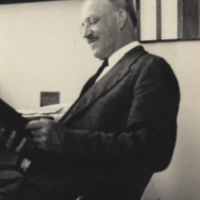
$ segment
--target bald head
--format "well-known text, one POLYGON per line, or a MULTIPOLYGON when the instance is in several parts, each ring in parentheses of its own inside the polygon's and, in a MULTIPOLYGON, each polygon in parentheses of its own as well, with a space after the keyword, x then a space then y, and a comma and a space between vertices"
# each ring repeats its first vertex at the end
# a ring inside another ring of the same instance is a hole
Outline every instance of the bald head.
POLYGON ((119 8, 121 8, 125 10, 126 10, 126 11, 128 14, 135 28, 137 24, 137 20, 134 7, 133 2, 133 0, 109 0, 113 5, 119 8))

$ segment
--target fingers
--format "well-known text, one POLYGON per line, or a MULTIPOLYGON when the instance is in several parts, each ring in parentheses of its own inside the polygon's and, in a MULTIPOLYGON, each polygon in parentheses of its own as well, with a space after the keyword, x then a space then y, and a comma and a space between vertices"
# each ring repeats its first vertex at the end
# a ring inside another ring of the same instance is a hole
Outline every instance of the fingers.
POLYGON ((4 138, 3 137, 5 133, 5 128, 1 128, 0 131, 0 138, 4 138))
POLYGON ((5 137, 4 139, 5 133, 5 128, 0 128, 0 142, 3 144, 5 144, 5 137))
POLYGON ((13 131, 10 136, 6 144, 7 149, 8 148, 11 148, 14 143, 16 135, 17 134, 16 131, 13 131))
POLYGON ((31 131, 32 137, 33 135, 32 139, 32 143, 38 147, 39 148, 47 150, 50 150, 56 146, 59 146, 61 142, 60 141, 59 137, 58 137, 57 133, 52 130, 44 128, 45 129, 34 130, 36 131, 31 131))
POLYGON ((31 131, 32 137, 33 135, 32 142, 35 144, 43 144, 41 143, 45 144, 48 144, 50 140, 50 134, 46 134, 48 133, 41 131, 43 130, 39 130, 35 131, 31 131))
POLYGON ((28 130, 32 129, 32 130, 36 129, 40 129, 41 128, 47 123, 52 122, 52 120, 45 119, 42 119, 38 120, 33 120, 28 123, 25 128, 28 130))
POLYGON ((23 138, 19 145, 16 147, 15 151, 16 153, 20 153, 26 144, 27 142, 27 138, 23 138))
MULTIPOLYGON (((8 149, 12 149, 14 147, 14 143, 16 138, 17 133, 16 131, 12 131, 12 132, 6 144, 6 146, 8 149)), ((15 149, 16 154, 17 153, 20 153, 26 144, 27 142, 27 138, 23 138, 21 142, 19 144, 15 149)))
POLYGON ((52 128, 52 124, 55 123, 51 121, 53 120, 42 119, 41 120, 37 120, 31 121, 27 124, 26 129, 27 129, 31 130, 31 134, 34 138, 41 137, 47 137, 45 136, 50 135, 53 129, 52 128))
POLYGON ((31 135, 34 137, 41 137, 43 135, 47 135, 45 132, 43 133, 42 129, 38 129, 40 130, 31 131, 31 135))
POLYGON ((48 144, 48 138, 43 136, 41 137, 34 137, 32 141, 34 144, 38 146, 43 144, 46 145, 48 144))
POLYGON ((49 150, 55 149, 55 145, 58 149, 60 146, 61 142, 59 137, 58 134, 61 130, 62 126, 57 122, 51 121, 53 120, 42 119, 41 120, 37 120, 31 121, 26 125, 26 129, 30 130, 31 134, 31 139, 33 144, 37 147, 42 149, 49 150))
POLYGON ((34 120, 32 121, 31 121, 27 124, 25 128, 28 130, 32 129, 32 130, 36 129, 40 129, 43 125, 43 122, 42 122, 38 120, 34 120))

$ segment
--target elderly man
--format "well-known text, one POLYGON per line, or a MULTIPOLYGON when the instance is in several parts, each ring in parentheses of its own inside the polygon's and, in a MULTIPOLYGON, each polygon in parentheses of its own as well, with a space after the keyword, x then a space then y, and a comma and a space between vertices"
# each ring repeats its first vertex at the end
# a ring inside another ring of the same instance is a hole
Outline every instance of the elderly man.
MULTIPOLYGON (((81 195, 80 199, 90 200, 130 200, 139 200, 153 173, 165 169, 170 162, 175 143, 177 126, 176 122, 179 100, 179 90, 177 81, 172 70, 165 60, 159 57, 149 54, 136 40, 135 30, 136 26, 136 20, 133 8, 132 1, 124 0, 88 0, 84 3, 81 15, 81 31, 91 48, 95 57, 105 61, 96 74, 90 78, 83 88, 79 98, 62 118, 59 123, 47 120, 31 121, 26 128, 31 131, 35 151, 33 161, 25 176, 18 182, 1 190, 1 194, 12 199, 33 200, 46 199, 75 199, 81 195)), ((7 146, 12 147, 13 136, 9 141, 7 146)), ((22 145, 16 150, 22 149, 22 145)))

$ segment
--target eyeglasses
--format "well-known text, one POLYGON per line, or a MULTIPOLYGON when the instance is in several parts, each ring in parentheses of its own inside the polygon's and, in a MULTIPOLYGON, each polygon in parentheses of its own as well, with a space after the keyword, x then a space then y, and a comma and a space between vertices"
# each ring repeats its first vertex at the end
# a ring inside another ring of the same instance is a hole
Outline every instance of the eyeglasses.
POLYGON ((85 22, 81 24, 79 28, 80 34, 83 34, 84 30, 84 29, 93 27, 93 26, 97 24, 99 20, 99 18, 92 17, 88 17, 90 18, 87 18, 85 22))

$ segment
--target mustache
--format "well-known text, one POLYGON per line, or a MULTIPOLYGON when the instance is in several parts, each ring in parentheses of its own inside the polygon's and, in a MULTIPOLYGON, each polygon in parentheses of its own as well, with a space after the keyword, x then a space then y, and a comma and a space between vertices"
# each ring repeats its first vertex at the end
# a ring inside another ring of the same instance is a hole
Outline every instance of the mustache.
POLYGON ((90 44, 99 39, 98 37, 92 36, 88 36, 87 39, 88 44, 90 44))

